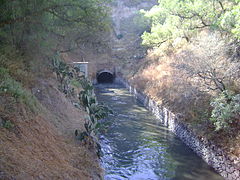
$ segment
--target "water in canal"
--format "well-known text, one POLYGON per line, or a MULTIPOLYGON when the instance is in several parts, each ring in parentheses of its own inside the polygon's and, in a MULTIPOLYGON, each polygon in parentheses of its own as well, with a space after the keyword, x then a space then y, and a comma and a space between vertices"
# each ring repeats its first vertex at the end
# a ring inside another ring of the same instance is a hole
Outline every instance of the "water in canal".
POLYGON ((161 125, 157 119, 140 103, 136 101, 132 95, 124 88, 119 85, 100 85, 102 84, 96 86, 96 93, 99 102, 103 102, 113 110, 114 114, 104 120, 107 129, 100 134, 100 141, 104 155, 103 154, 102 163, 105 170, 105 180, 123 180, 127 179, 132 180, 222 180, 223 178, 219 175, 185 145, 172 133, 168 129, 161 125))

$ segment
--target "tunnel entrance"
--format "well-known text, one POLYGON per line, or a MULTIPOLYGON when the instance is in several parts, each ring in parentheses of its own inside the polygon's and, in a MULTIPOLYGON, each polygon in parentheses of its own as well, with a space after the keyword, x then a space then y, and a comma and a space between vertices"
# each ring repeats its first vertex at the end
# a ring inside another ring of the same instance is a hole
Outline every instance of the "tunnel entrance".
POLYGON ((97 77, 97 82, 100 83, 113 83, 114 79, 114 75, 110 72, 102 72, 98 74, 97 77))

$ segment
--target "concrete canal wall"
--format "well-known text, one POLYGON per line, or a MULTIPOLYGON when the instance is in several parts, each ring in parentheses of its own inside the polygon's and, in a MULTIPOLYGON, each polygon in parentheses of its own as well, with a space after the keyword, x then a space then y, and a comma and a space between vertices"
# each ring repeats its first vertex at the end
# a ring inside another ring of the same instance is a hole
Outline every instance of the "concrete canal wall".
POLYGON ((223 150, 219 148, 212 142, 205 138, 200 137, 195 134, 183 123, 179 119, 181 118, 174 114, 164 107, 158 105, 155 101, 151 100, 148 96, 134 88, 128 81, 121 78, 116 78, 116 82, 123 84, 130 92, 130 93, 134 95, 136 99, 143 103, 148 110, 152 111, 155 116, 166 126, 184 142, 188 146, 204 160, 208 164, 212 167, 223 177, 228 180, 240 180, 240 158, 230 159, 223 150))

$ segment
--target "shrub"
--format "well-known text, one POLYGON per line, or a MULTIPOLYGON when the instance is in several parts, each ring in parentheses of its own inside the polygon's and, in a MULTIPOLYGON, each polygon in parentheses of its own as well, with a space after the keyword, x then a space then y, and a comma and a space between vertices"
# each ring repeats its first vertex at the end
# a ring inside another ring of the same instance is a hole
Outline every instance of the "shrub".
POLYGON ((112 111, 107 107, 97 102, 93 87, 91 82, 86 79, 87 78, 82 77, 79 81, 81 85, 83 90, 79 93, 79 99, 82 104, 85 108, 85 109, 88 114, 88 115, 85 119, 84 128, 85 126, 85 131, 81 132, 77 130, 76 129, 75 134, 79 140, 84 141, 88 140, 92 141, 96 146, 97 154, 100 158, 101 154, 101 146, 98 142, 97 138, 95 136, 100 126, 98 120, 102 119, 108 116, 108 113, 112 113, 112 111))
POLYGON ((60 83, 60 90, 66 94, 67 95, 73 95, 74 93, 74 88, 69 85, 77 86, 76 81, 78 80, 74 79, 73 69, 63 61, 59 54, 56 54, 56 55, 52 57, 52 67, 54 72, 56 73, 57 79, 60 83), (76 84, 71 84, 74 83, 76 84))
POLYGON ((14 125, 11 121, 8 120, 3 123, 3 127, 7 129, 11 129, 15 126, 14 125))
POLYGON ((214 99, 213 100, 210 104, 213 108, 210 120, 213 122, 216 131, 221 130, 228 130, 231 128, 231 124, 235 122, 234 121, 240 118, 240 94, 238 94, 234 95, 233 93, 228 91, 223 91, 219 96, 214 99))
POLYGON ((98 120, 101 119, 102 119, 108 116, 108 113, 112 113, 107 107, 101 104, 98 104, 94 91, 93 87, 91 83, 91 82, 84 78, 80 81, 80 82, 83 89, 80 93, 79 95, 79 99, 82 103, 82 104, 85 108, 89 116, 90 117, 86 118, 85 126, 86 132, 89 136, 95 133, 96 133, 98 125, 98 120))
POLYGON ((33 83, 34 78, 32 74, 31 72, 30 74, 30 68, 29 61, 30 61, 29 57, 25 56, 20 53, 15 49, 7 46, 7 47, 4 48, 0 47, 0 67, 7 69, 9 75, 14 79, 22 84, 26 87, 30 87, 33 83))
POLYGON ((4 68, 0 68, 0 81, 1 79, 0 86, 0 95, 2 94, 6 94, 11 96, 15 98, 15 100, 25 104, 34 112, 36 112, 37 108, 37 101, 35 97, 29 92, 27 90, 23 88, 21 84, 15 80, 9 75, 8 70, 4 68))
POLYGON ((70 82, 71 85, 77 88, 79 88, 81 86, 80 82, 76 79, 72 79, 70 82))

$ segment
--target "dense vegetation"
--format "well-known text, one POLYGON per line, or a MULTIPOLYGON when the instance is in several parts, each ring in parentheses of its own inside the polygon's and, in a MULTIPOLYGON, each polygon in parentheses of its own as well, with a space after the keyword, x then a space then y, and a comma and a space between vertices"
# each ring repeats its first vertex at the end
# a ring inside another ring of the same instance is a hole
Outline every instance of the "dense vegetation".
POLYGON ((150 94, 158 96, 164 104, 181 113, 187 118, 194 123, 207 125, 212 124, 216 131, 227 132, 237 132, 240 124, 240 102, 239 95, 240 91, 239 87, 240 69, 240 0, 234 0, 159 0, 157 5, 148 11, 142 10, 143 20, 149 23, 150 28, 142 34, 143 45, 153 49, 152 58, 155 61, 144 63, 141 72, 134 78, 137 84, 142 84, 142 88, 146 89, 150 94))
POLYGON ((97 102, 96 96, 94 92, 94 88, 92 84, 82 73, 79 68, 68 65, 63 61, 59 55, 55 55, 52 60, 53 71, 54 71, 60 84, 59 86, 59 90, 64 93, 69 97, 73 99, 79 98, 79 102, 74 102, 74 106, 81 109, 81 105, 87 113, 87 116, 83 119, 85 119, 84 126, 84 131, 75 130, 75 135, 78 140, 83 141, 87 144, 91 144, 95 145, 96 152, 99 158, 101 154, 101 147, 96 136, 97 135, 100 124, 98 120, 102 119, 108 116, 108 113, 111 113, 110 109, 106 106, 97 102), (81 89, 78 93, 77 89, 81 89))
POLYGON ((56 0, 45 1, 39 0, 30 1, 24 0, 15 0, 13 1, 1 0, 0 5, 1 16, 0 19, 0 37, 1 47, 8 45, 22 51, 32 50, 32 46, 39 51, 40 50, 46 54, 49 50, 53 51, 68 51, 76 47, 83 41, 93 36, 96 38, 96 32, 106 31, 107 25, 107 15, 108 9, 105 5, 106 1, 94 0, 72 0, 68 1, 56 0))
MULTIPOLYGON (((21 84, 26 87, 29 87, 33 85, 33 77, 32 73, 42 72, 51 65, 51 59, 57 54, 70 51, 79 47, 79 45, 85 42, 91 43, 95 43, 98 37, 108 29, 108 9, 106 6, 107 1, 93 0, 73 0, 67 1, 52 0, 48 1, 36 0, 31 1, 25 0, 16 0, 12 1, 4 0, 0 0, 0 7, 1 14, 0 19, 0 65, 2 74, 6 72, 4 76, 0 76, 1 80, 0 88, 2 93, 14 93, 13 96, 21 96, 22 92, 12 92, 20 89, 21 84)), ((64 76, 59 78, 63 80, 64 76)))
POLYGON ((154 7, 148 12, 144 12, 146 17, 150 18, 152 22, 151 32, 145 32, 143 35, 143 44, 151 46, 158 46, 165 42, 173 42, 177 38, 183 38, 190 42, 191 37, 202 29, 207 27, 213 30, 217 30, 229 34, 237 39, 240 39, 240 0, 186 0, 182 1, 176 0, 171 1, 167 0, 160 0, 158 5, 154 7))
MULTIPOLYGON (((109 29, 108 10, 108 0, 71 0, 67 1, 61 0, 15 0, 11 1, 7 0, 0 0, 0 7, 1 14, 0 19, 0 97, 11 98, 13 103, 25 104, 33 113, 39 113, 39 103, 35 96, 30 91, 35 85, 38 76, 48 78, 47 76, 54 71, 60 84, 58 89, 66 95, 69 99, 73 98, 77 99, 76 91, 73 90, 81 87, 80 81, 73 72, 74 69, 66 64, 61 58, 61 54, 69 52, 78 49, 80 45, 99 43, 102 34, 106 33, 109 29)), ((98 105, 96 101, 85 108, 88 112, 90 119, 85 122, 86 133, 89 137, 96 130, 97 120, 106 115, 104 106, 98 105)), ((10 128, 15 126, 11 121, 4 120, 3 127, 10 128)), ((80 108, 80 101, 74 105, 80 108)), ((86 95, 88 99, 89 94, 86 95)))
MULTIPOLYGON (((138 87, 146 90, 150 94, 157 97, 164 97, 160 100, 165 105, 183 114, 194 123, 207 127, 218 132, 229 133, 238 131, 240 126, 240 47, 240 0, 159 0, 158 4, 148 11, 141 11, 144 17, 139 15, 131 17, 136 27, 129 27, 129 22, 125 23, 126 29, 134 28, 134 33, 141 34, 144 29, 149 29, 142 34, 143 45, 154 50, 152 57, 153 61, 133 64, 139 69, 134 72, 134 79, 138 87)), ((16 101, 28 105, 33 112, 37 111, 36 99, 27 89, 33 86, 33 73, 51 66, 55 72, 60 83, 59 89, 69 97, 74 92, 70 84, 77 86, 82 83, 83 89, 80 95, 80 99, 89 115, 85 124, 85 135, 90 136, 97 128, 97 120, 105 115, 104 107, 96 103, 92 88, 87 82, 81 82, 71 78, 69 67, 63 62, 58 60, 62 53, 69 52, 88 43, 99 43, 104 33, 109 30, 108 7, 108 0, 12 0, 0 0, 0 96, 10 96, 16 101)), ((130 7, 137 5, 142 0, 124 1, 130 7)), ((6 127, 12 127, 11 122, 4 122, 6 127)), ((143 59, 143 52, 140 57, 135 55, 135 59, 143 59)))

